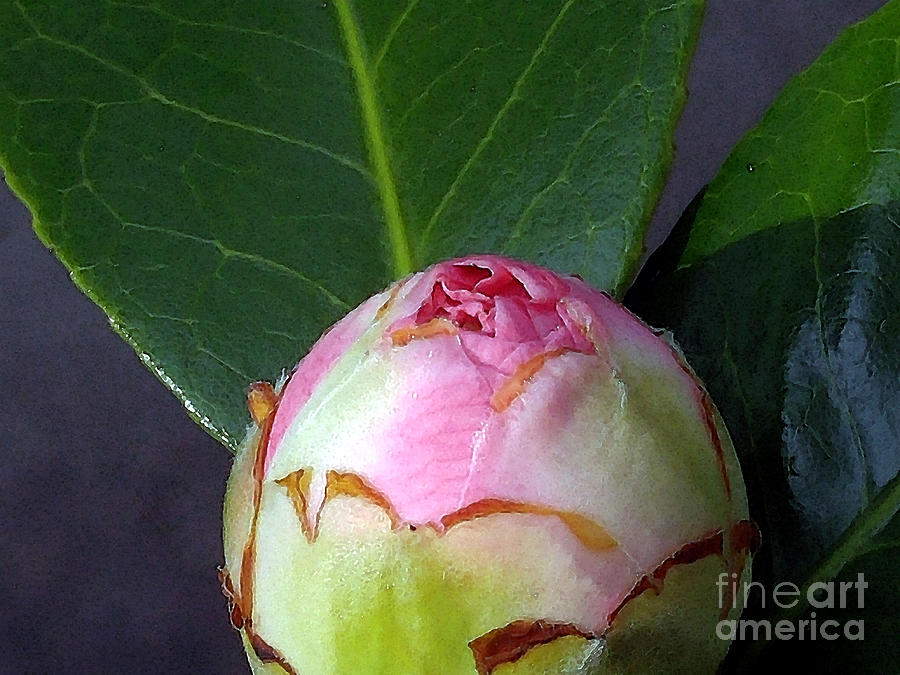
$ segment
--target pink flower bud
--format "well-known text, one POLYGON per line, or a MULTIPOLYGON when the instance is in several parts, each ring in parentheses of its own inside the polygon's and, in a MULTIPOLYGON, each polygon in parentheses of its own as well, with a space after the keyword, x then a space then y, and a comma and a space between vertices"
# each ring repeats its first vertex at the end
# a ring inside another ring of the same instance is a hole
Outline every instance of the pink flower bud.
POLYGON ((329 330, 300 362, 279 394, 262 383, 251 388, 250 405, 257 426, 242 445, 230 479, 225 504, 225 587, 255 673, 448 673, 713 672, 729 646, 714 635, 717 621, 736 615, 732 586, 716 582, 747 579, 752 535, 744 486, 731 442, 711 401, 672 342, 583 281, 528 264, 493 256, 477 256, 437 264, 369 299, 329 330))

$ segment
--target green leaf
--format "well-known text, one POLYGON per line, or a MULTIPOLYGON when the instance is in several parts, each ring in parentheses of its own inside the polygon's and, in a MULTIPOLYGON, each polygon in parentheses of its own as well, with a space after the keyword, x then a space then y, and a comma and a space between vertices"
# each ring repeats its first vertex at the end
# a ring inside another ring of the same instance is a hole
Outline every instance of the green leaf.
POLYGON ((629 281, 640 255, 643 235, 669 163, 674 123, 683 101, 685 71, 701 15, 701 0, 671 3, 654 0, 447 3, 434 0, 219 2, 206 0, 130 3, 108 0, 32 2, 0 3, 0 159, 9 183, 31 208, 38 233, 71 270, 74 280, 108 313, 115 326, 213 434, 232 447, 245 428, 244 389, 254 379, 274 380, 297 361, 325 327, 395 278, 439 259, 475 252, 501 252, 572 272, 616 293, 629 281))
MULTIPOLYGON (((894 0, 866 21, 846 31, 815 64, 788 85, 758 127, 743 139, 701 198, 695 217, 687 216, 671 246, 652 261, 626 301, 652 324, 670 327, 722 412, 742 460, 754 518, 762 528, 763 547, 754 564, 754 575, 768 588, 768 604, 758 602, 750 618, 785 619, 772 604, 773 585, 786 580, 806 588, 815 581, 848 580, 863 572, 869 584, 866 608, 847 607, 840 620, 863 619, 868 629, 864 643, 844 639, 806 644, 746 643, 732 653, 731 667, 752 670, 781 659, 786 648, 829 671, 887 672, 895 668, 900 651, 895 635, 900 596, 895 579, 900 502, 900 207, 900 1, 894 0)), ((811 618, 812 608, 801 603, 790 619, 811 618)), ((820 622, 830 615, 819 611, 820 622)))
POLYGON ((900 8, 892 1, 872 18, 846 30, 814 64, 785 88, 760 125, 741 140, 707 191, 680 265, 689 265, 752 233, 812 216, 820 222, 849 209, 870 204, 885 204, 900 195, 897 142, 900 131, 900 88, 898 84, 898 41, 900 34, 900 8))
POLYGON ((836 608, 807 608, 796 615, 784 615, 796 624, 801 620, 816 621, 819 628, 827 621, 837 621, 831 627, 831 633, 841 636, 836 640, 823 640, 820 633, 816 641, 787 641, 770 644, 759 643, 744 649, 735 650, 729 663, 733 672, 759 673, 760 664, 801 663, 812 672, 877 673, 896 672, 900 649, 896 635, 898 614, 897 571, 900 567, 900 516, 896 515, 884 529, 859 547, 843 566, 835 581, 848 586, 845 607, 840 607, 839 585, 836 608), (848 640, 845 632, 849 624, 854 641, 848 640), (866 583, 860 597, 859 581, 866 583), (864 639, 856 640, 859 631, 864 639))

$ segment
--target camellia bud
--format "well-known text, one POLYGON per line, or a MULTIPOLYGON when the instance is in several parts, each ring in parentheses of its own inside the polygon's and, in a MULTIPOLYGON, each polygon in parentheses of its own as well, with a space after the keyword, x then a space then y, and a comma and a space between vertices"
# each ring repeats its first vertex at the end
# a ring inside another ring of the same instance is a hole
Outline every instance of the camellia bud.
POLYGON ((755 534, 735 453, 717 411, 674 345, 604 294, 578 280, 527 264, 490 255, 440 263, 369 299, 325 333, 278 392, 262 382, 251 387, 249 403, 256 425, 237 455, 225 499, 225 564, 221 579, 254 672, 328 674, 714 672, 729 645, 715 636, 716 623, 739 612, 735 592, 749 573, 749 554, 755 534))

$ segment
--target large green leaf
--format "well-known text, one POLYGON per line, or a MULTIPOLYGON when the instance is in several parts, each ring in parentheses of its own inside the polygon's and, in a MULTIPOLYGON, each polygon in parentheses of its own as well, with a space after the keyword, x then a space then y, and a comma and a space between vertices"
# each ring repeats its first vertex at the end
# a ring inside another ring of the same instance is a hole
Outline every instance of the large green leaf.
POLYGON ((149 364, 212 433, 231 446, 244 430, 243 389, 254 379, 275 379, 294 364, 325 327, 392 279, 441 258, 473 252, 502 252, 575 273, 617 293, 630 278, 641 252, 642 237, 670 160, 673 126, 684 97, 683 79, 701 14, 701 0, 659 1, 442 2, 431 0, 229 2, 163 0, 153 3, 37 1, 0 2, 0 157, 9 183, 33 211, 36 229, 149 364))
MULTIPOLYGON (((682 236, 651 261, 627 301, 652 323, 670 327, 720 407, 738 448, 750 493, 752 514, 762 527, 763 545, 753 571, 771 592, 776 582, 789 581, 802 585, 865 574, 869 583, 866 608, 847 607, 840 618, 866 620, 865 642, 790 642, 793 655, 803 650, 808 661, 835 671, 891 672, 900 657, 896 628, 900 598, 896 582, 900 496, 900 163, 900 1, 894 0, 866 21, 846 31, 813 66, 789 84, 759 126, 741 142, 699 202, 699 208, 679 225, 682 236)), ((759 668, 759 658, 778 660, 782 650, 756 647, 736 651, 731 665, 759 668)), ((770 594, 766 608, 756 606, 755 617, 778 619, 770 594)), ((799 605, 794 619, 813 609, 799 605)))

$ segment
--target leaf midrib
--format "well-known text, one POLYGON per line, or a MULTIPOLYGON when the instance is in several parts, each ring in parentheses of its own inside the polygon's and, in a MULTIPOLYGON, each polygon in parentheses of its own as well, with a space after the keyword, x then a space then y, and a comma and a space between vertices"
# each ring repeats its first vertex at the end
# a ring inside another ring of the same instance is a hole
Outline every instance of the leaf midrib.
POLYGON ((395 279, 410 274, 414 268, 406 225, 402 216, 398 194, 395 184, 380 110, 374 84, 374 79, 362 41, 360 31, 349 0, 336 0, 335 5, 337 10, 340 29, 344 39, 348 62, 353 74, 362 115, 363 129, 373 171, 373 176, 379 195, 392 256, 392 270, 395 279))

